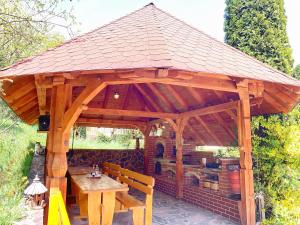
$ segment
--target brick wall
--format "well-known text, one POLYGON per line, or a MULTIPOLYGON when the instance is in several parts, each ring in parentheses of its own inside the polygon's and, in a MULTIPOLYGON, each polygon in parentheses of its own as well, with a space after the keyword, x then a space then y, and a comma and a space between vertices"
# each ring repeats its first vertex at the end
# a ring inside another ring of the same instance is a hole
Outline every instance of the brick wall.
MULTIPOLYGON (((239 201, 232 200, 227 197, 231 194, 230 182, 229 184, 227 165, 230 164, 239 164, 239 159, 221 159, 221 169, 216 172, 219 178, 219 190, 217 191, 203 187, 203 183, 206 178, 207 174, 199 172, 196 168, 184 167, 184 186, 183 199, 191 203, 207 209, 224 216, 236 222, 240 222, 240 219, 238 207, 239 201)), ((146 150, 149 158, 145 166, 147 167, 148 174, 155 177, 155 189, 168 194, 172 196, 176 196, 176 185, 175 174, 171 171, 175 169, 175 163, 173 166, 162 164, 162 174, 158 175, 154 174, 155 160, 155 147, 156 143, 162 143, 165 147, 164 158, 167 159, 175 160, 173 153, 173 147, 175 144, 175 140, 167 135, 160 137, 147 137, 145 143, 145 152, 146 150), (169 170, 165 168, 172 168, 169 170)), ((215 160, 213 152, 195 151, 195 145, 191 142, 185 142, 183 154, 191 154, 191 162, 194 164, 200 164, 201 158, 206 158, 208 162, 214 162, 215 160)))
POLYGON ((112 162, 120 165, 125 168, 139 172, 143 172, 144 168, 144 150, 104 150, 96 150, 76 149, 68 153, 68 166, 91 166, 94 164, 100 164, 100 165, 104 162, 112 162))
POLYGON ((170 195, 174 197, 176 196, 176 189, 175 180, 171 180, 165 179, 162 177, 156 177, 155 180, 155 189, 159 191, 163 192, 170 195))
POLYGON ((240 218, 239 214, 238 205, 239 202, 221 196, 216 194, 215 191, 211 190, 207 190, 202 188, 193 187, 189 186, 184 186, 184 191, 183 196, 184 200, 212 211, 230 219, 235 221, 240 222, 240 218))

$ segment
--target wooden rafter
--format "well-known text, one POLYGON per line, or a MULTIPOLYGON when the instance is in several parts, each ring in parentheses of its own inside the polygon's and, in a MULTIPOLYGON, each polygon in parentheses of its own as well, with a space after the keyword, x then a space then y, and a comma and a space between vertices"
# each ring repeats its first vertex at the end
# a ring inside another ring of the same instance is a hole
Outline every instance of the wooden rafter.
MULTIPOLYGON (((174 89, 171 85, 165 85, 168 90, 172 95, 178 102, 185 111, 187 111, 189 108, 187 104, 179 94, 174 89)), ((203 144, 204 146, 205 142, 202 138, 198 131, 194 128, 192 124, 187 121, 187 124, 190 125, 185 128, 192 131, 192 133, 193 133, 197 136, 201 143, 202 144, 203 144)))
POLYGON ((172 105, 164 94, 160 92, 154 84, 148 83, 147 85, 157 98, 161 100, 166 107, 167 107, 168 111, 175 112, 173 111, 177 111, 175 107, 172 106, 174 105, 172 105))
POLYGON ((269 92, 265 91, 264 94, 264 99, 274 108, 278 111, 281 112, 286 112, 287 108, 280 104, 277 99, 274 98, 269 92))
POLYGON ((160 111, 160 107, 149 95, 146 91, 137 84, 134 84, 134 85, 141 94, 149 103, 150 104, 153 106, 156 111, 160 111))
MULTIPOLYGON (((214 94, 220 99, 221 103, 224 103, 229 101, 225 95, 220 94, 220 92, 216 91, 214 91, 214 94)), ((236 122, 237 118, 237 117, 232 110, 233 109, 228 109, 230 110, 226 110, 225 113, 232 119, 236 122)))
POLYGON ((32 91, 20 98, 15 101, 10 105, 12 109, 18 111, 16 110, 27 104, 33 100, 37 98, 36 93, 35 89, 34 91, 33 89, 32 91))
POLYGON ((17 114, 19 115, 35 107, 35 105, 36 107, 38 103, 36 99, 34 99, 32 100, 25 105, 20 108, 17 110, 17 114))
POLYGON ((172 96, 178 101, 181 106, 183 106, 185 111, 188 110, 189 107, 185 100, 184 100, 180 94, 176 91, 172 85, 165 85, 166 90, 171 93, 172 96))
POLYGON ((155 106, 153 106, 147 102, 145 100, 140 92, 140 90, 139 92, 135 86, 132 86, 132 90, 133 92, 140 102, 142 102, 144 106, 144 110, 147 111, 156 111, 154 107, 155 106))
POLYGON ((13 92, 9 93, 6 93, 6 94, 5 98, 8 103, 12 103, 13 102, 30 92, 36 88, 34 82, 28 82, 28 83, 22 86, 18 89, 13 92))
POLYGON ((234 133, 230 128, 228 125, 228 124, 225 123, 223 119, 219 114, 216 113, 211 115, 217 120, 219 124, 228 135, 230 137, 234 140, 236 139, 236 135, 234 133))
POLYGON ((203 120, 203 119, 198 116, 195 117, 195 118, 208 133, 216 142, 218 145, 222 146, 223 144, 222 142, 210 128, 203 120))
MULTIPOLYGON (((148 85, 150 88, 161 101, 165 104, 169 112, 170 111, 177 111, 176 107, 170 102, 169 101, 166 97, 167 96, 165 96, 161 93, 160 92, 153 84, 148 84, 148 85)), ((167 118, 165 119, 171 126, 171 128, 172 126, 175 132, 177 128, 176 127, 176 123, 171 119, 167 118)), ((185 128, 189 129, 191 128, 187 127, 185 128)))

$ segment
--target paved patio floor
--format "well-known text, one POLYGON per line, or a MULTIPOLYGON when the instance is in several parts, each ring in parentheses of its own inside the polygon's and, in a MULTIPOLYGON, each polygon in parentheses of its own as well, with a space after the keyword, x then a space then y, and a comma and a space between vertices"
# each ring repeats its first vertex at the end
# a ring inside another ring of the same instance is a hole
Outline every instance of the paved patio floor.
MULTIPOLYGON (((188 203, 184 201, 178 200, 172 197, 161 192, 155 191, 154 195, 153 214, 153 225, 235 225, 237 224, 219 215, 207 210, 188 203)), ((131 212, 121 212, 114 215, 113 225, 132 225, 132 216, 131 212)), ((84 225, 88 224, 86 219, 74 219, 74 216, 79 215, 79 210, 78 206, 69 206, 68 209, 72 225, 84 225)), ((134 193, 138 198, 142 198, 135 193, 134 193)))

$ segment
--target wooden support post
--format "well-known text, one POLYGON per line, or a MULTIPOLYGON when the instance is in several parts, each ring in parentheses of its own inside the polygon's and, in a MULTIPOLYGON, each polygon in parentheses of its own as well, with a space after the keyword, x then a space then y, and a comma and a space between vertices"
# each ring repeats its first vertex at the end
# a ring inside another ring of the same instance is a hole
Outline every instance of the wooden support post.
POLYGON ((46 184, 48 188, 55 187, 59 188, 62 194, 64 201, 66 200, 66 193, 67 179, 65 176, 67 169, 67 164, 66 149, 68 149, 68 141, 69 137, 67 135, 63 135, 63 120, 66 107, 66 94, 67 96, 66 87, 63 83, 57 86, 54 86, 52 90, 51 104, 50 115, 50 125, 48 141, 47 162, 47 173, 46 184))
POLYGON ((244 82, 238 84, 238 90, 240 99, 240 103, 238 105, 238 140, 240 152, 240 167, 241 197, 241 206, 240 210, 241 216, 241 221, 243 225, 255 225, 255 215, 254 192, 254 185, 252 163, 252 146, 251 142, 250 107, 248 84, 245 80, 244 82))
POLYGON ((178 198, 182 198, 183 196, 183 178, 184 174, 183 167, 183 134, 184 128, 187 122, 187 118, 182 118, 184 119, 177 119, 176 122, 176 126, 177 126, 175 131, 176 133, 176 197, 178 198))

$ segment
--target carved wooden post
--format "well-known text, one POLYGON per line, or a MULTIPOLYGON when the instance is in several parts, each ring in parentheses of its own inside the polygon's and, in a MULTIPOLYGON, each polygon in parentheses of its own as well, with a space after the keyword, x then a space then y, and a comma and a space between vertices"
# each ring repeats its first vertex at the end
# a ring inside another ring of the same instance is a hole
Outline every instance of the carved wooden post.
POLYGON ((243 225, 255 225, 255 215, 254 192, 253 170, 252 167, 252 157, 251 130, 250 117, 251 119, 250 110, 250 106, 248 86, 248 82, 244 81, 244 82, 238 84, 238 88, 240 100, 240 102, 238 105, 238 140, 240 152, 240 167, 241 197, 241 221, 243 225))
POLYGON ((176 131, 175 129, 176 135, 176 197, 178 198, 182 198, 183 196, 183 178, 184 174, 183 167, 183 160, 182 162, 183 156, 183 133, 185 125, 186 125, 187 119, 183 118, 185 119, 177 119, 176 122, 176 131))
POLYGON ((66 193, 67 179, 65 176, 67 169, 67 159, 66 154, 68 147, 69 136, 63 134, 63 121, 64 115, 66 108, 66 99, 67 93, 65 84, 60 84, 53 87, 52 92, 51 102, 50 117, 50 128, 48 133, 49 137, 48 137, 47 165, 47 174, 46 183, 48 188, 55 187, 59 188, 61 190, 64 200, 66 200, 66 193))

